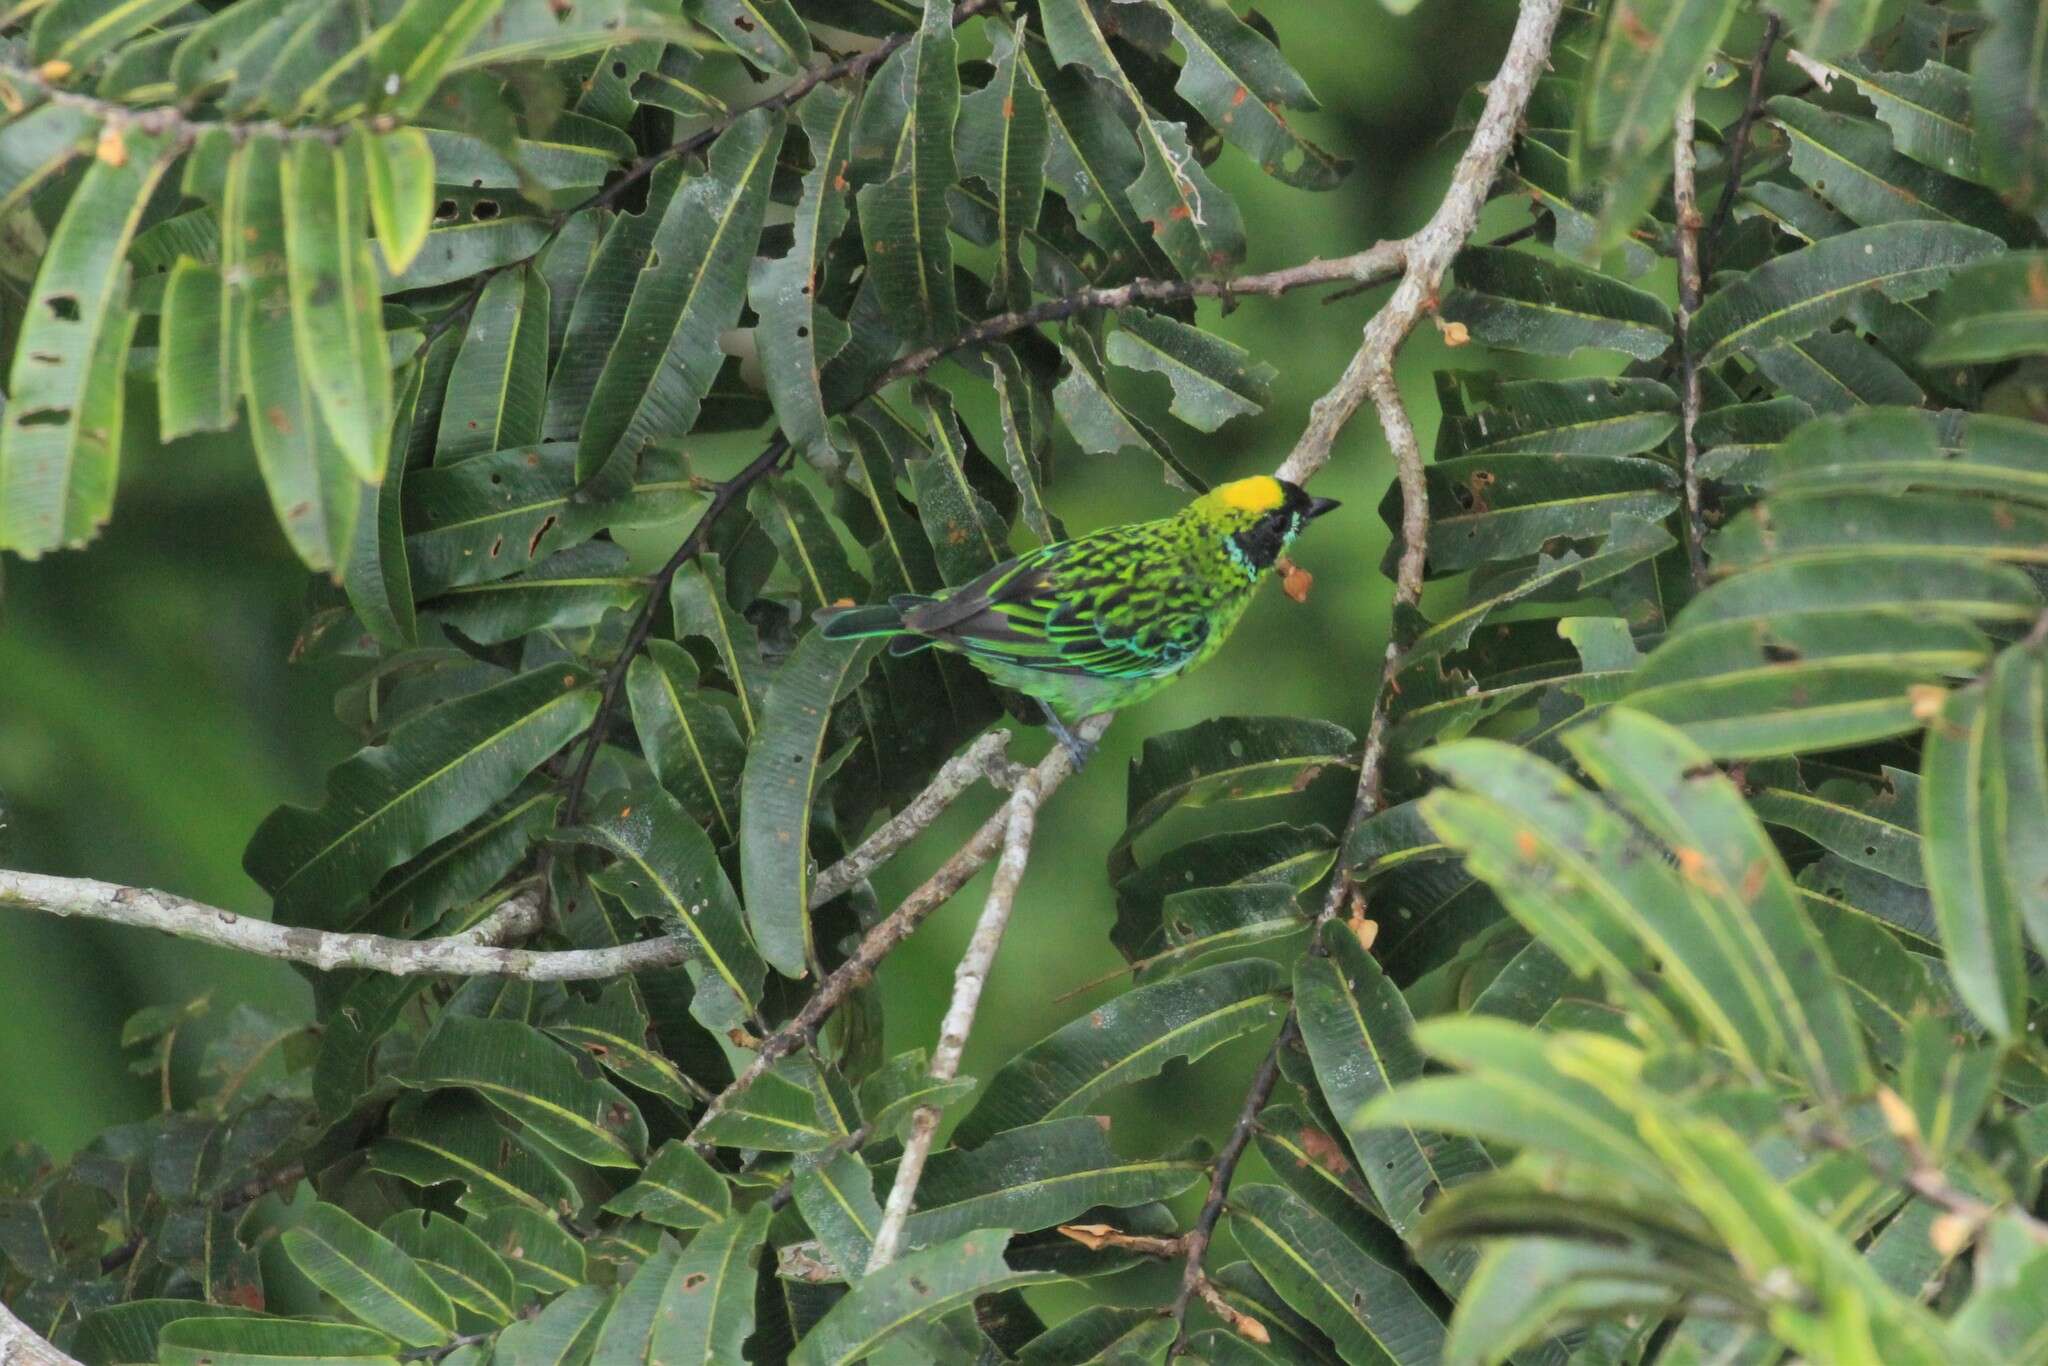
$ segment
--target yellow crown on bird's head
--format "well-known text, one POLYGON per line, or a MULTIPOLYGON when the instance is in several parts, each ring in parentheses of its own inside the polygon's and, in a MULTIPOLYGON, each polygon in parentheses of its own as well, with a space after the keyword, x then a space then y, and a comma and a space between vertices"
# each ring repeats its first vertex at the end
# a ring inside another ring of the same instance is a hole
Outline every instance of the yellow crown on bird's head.
POLYGON ((1311 496, 1297 484, 1262 474, 1222 484, 1197 498, 1183 515, 1204 526, 1223 533, 1236 561, 1253 577, 1265 572, 1308 522, 1339 506, 1336 500, 1311 496))

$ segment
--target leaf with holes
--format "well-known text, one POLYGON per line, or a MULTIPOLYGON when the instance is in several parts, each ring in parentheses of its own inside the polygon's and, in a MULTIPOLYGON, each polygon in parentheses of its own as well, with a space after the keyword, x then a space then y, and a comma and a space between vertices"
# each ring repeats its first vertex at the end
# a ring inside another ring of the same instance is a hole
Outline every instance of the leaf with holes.
POLYGON ((1612 348, 1648 361, 1663 353, 1672 343, 1674 323, 1669 309, 1656 297, 1587 268, 1511 249, 1478 247, 1460 253, 1455 268, 1457 287, 1445 295, 1439 313, 1445 321, 1467 325, 1473 338, 1492 346, 1544 355, 1569 355, 1582 348, 1612 348))
POLYGON ((881 299, 896 324, 912 342, 929 343, 946 340, 959 331, 949 231, 952 217, 946 194, 958 176, 954 150, 955 125, 960 111, 960 86, 951 5, 942 0, 926 0, 924 18, 907 57, 915 73, 910 119, 888 179, 858 191, 862 237, 881 299))

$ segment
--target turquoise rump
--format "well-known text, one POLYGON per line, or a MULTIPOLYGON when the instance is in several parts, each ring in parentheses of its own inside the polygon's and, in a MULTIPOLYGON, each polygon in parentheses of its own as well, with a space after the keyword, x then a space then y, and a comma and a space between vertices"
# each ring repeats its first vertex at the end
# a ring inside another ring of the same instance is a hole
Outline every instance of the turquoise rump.
POLYGON ((963 655, 998 683, 1039 700, 1049 725, 1080 761, 1087 755, 1069 724, 1142 701, 1217 652, 1241 618, 1256 588, 1308 523, 1339 505, 1286 481, 1261 475, 1218 486, 1169 518, 1111 527, 1028 551, 941 595, 896 595, 888 604, 825 610, 818 615, 824 636, 835 639, 889 637, 891 654, 937 647, 963 655))

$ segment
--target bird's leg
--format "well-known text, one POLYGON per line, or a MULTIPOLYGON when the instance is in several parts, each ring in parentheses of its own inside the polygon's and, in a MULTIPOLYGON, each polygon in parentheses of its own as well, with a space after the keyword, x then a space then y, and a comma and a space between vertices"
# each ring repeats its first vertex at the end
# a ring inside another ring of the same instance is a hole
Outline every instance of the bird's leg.
POLYGON ((1076 772, 1084 767, 1096 749, 1095 743, 1084 740, 1067 727, 1050 704, 1041 700, 1040 705, 1048 727, 1061 744, 1067 749, 1073 760, 1076 772))

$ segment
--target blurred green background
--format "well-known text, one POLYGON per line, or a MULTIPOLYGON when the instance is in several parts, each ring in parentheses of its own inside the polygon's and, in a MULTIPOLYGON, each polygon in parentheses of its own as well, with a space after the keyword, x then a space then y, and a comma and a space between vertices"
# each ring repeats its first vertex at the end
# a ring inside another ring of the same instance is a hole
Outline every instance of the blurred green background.
MULTIPOLYGON (((331 708, 348 663, 288 663, 308 584, 277 530, 252 466, 230 449, 155 440, 152 392, 135 389, 115 521, 90 549, 0 567, 0 866, 153 885, 242 912, 265 913, 264 899, 240 868, 243 843, 260 818, 279 802, 318 803, 323 772, 354 748, 331 708)), ((1055 1000, 1120 965, 1105 936, 1115 913, 1103 859, 1122 822, 1126 765, 1146 735, 1232 713, 1323 715, 1362 729, 1383 646, 1389 585, 1378 569, 1388 534, 1375 509, 1390 483, 1387 454, 1368 409, 1351 427, 1316 490, 1347 501, 1296 548, 1317 581, 1306 606, 1270 590, 1214 664, 1118 722, 1093 765, 1046 807, 1030 872, 963 1068, 978 1076, 1114 991, 1110 986, 1055 1000)), ((1433 206, 1462 139, 1445 137, 1459 95, 1493 71, 1514 15, 1505 0, 1438 0, 1399 20, 1367 0, 1273 0, 1261 7, 1324 107, 1297 120, 1311 138, 1358 163, 1343 187, 1324 196, 1286 189, 1227 151, 1212 172, 1242 205, 1253 271, 1346 253, 1418 226, 1433 206)), ((120 1022, 138 1007, 212 993, 213 1013, 179 1047, 188 1074, 208 1029, 240 1001, 303 1018, 310 996, 290 969, 141 933, 0 910, 0 1144, 29 1137, 64 1155, 106 1125, 146 1114, 157 1102, 155 1079, 130 1076, 119 1046, 120 1022)), ((1245 302, 1227 316, 1206 302, 1202 320, 1279 368, 1272 405, 1206 439, 1164 417, 1166 384, 1155 376, 1119 376, 1202 475, 1216 480, 1270 469, 1288 450, 1314 400, 1348 361, 1379 292, 1326 304, 1316 291, 1245 302)), ((1249 1041, 1121 1094, 1114 1140, 1128 1152, 1184 1136, 1191 1111, 1212 1135, 1226 1128, 1263 1041, 1249 1041)), ((890 1050, 930 1045, 950 989, 952 965, 978 911, 985 878, 971 885, 883 969, 890 1050)), ((1062 450, 1050 502, 1072 529, 1162 514, 1179 500, 1148 461, 1083 456, 1062 450)), ((994 804, 979 791, 877 879, 885 906, 931 869, 994 804)), ((1428 326, 1407 347, 1400 372, 1426 449, 1436 425, 1429 373, 1453 357, 1428 326)), ((1482 237, 1523 225, 1527 207, 1507 200, 1489 208, 1482 237)), ((693 453, 712 474, 758 438, 693 453)), ((633 544, 652 558, 672 547, 684 524, 633 544)), ((1046 743, 1036 729, 1020 737, 1014 754, 1034 758, 1046 743)))

